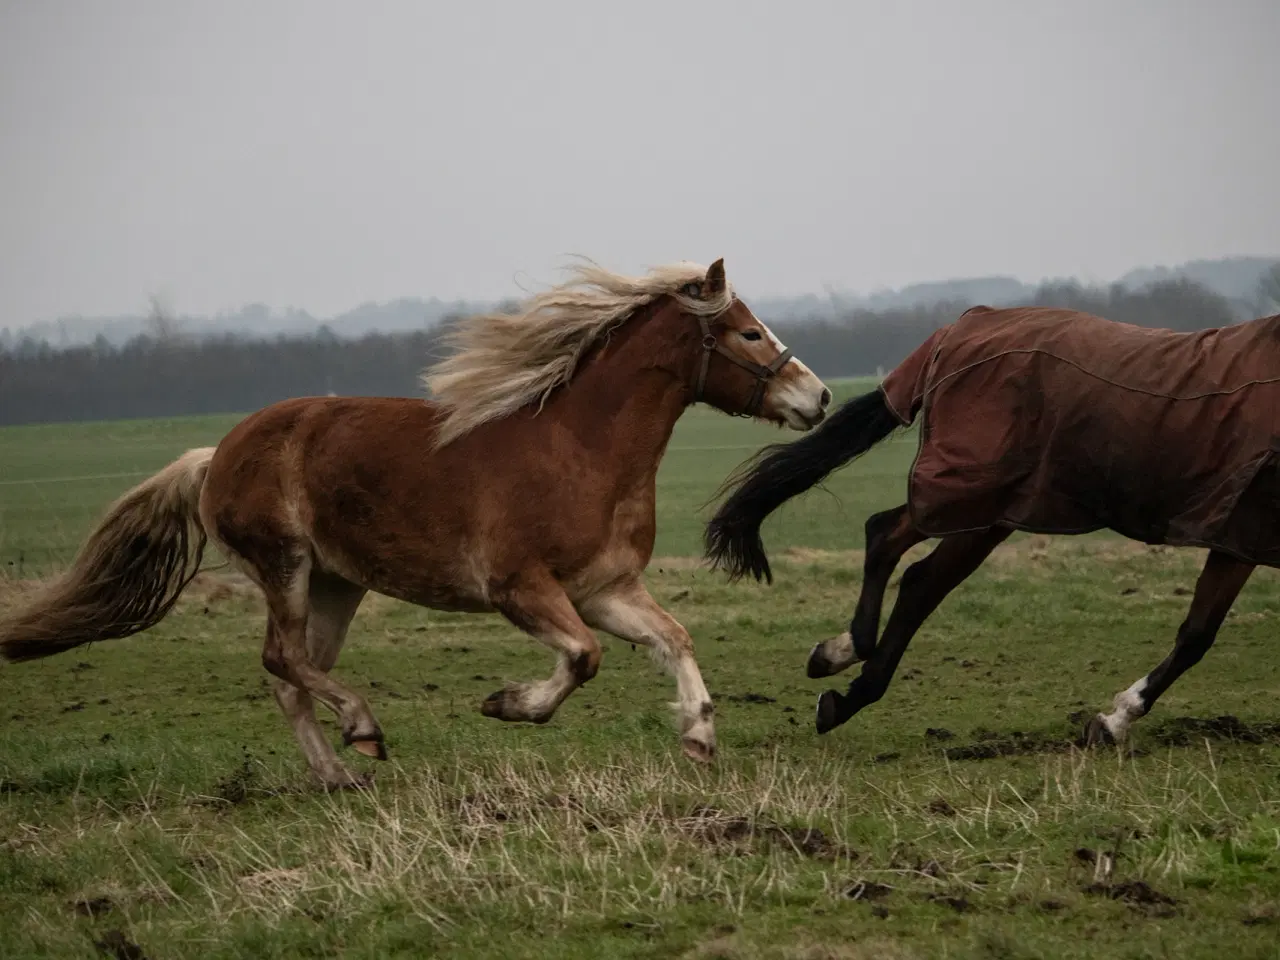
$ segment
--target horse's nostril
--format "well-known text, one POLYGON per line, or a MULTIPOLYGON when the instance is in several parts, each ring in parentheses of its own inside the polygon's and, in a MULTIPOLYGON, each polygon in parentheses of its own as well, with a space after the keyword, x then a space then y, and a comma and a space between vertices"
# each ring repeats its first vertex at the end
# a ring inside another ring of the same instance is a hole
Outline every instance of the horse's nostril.
POLYGON ((820 402, 820 406, 825 409, 830 403, 832 399, 832 395, 829 389, 824 388, 821 395, 820 402))

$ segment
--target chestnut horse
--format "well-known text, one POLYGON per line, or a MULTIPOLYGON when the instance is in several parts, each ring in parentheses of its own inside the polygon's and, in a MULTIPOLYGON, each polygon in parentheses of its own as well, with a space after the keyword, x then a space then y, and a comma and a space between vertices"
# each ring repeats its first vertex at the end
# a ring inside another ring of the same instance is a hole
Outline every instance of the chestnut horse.
POLYGON ((508 685, 481 703, 483 715, 507 721, 547 722, 570 693, 596 675, 602 655, 593 627, 648 647, 677 680, 679 729, 685 754, 702 762, 715 756, 713 707, 694 658, 691 637, 648 593, 642 579, 655 539, 655 482, 660 460, 681 412, 699 400, 722 410, 805 431, 821 421, 831 395, 822 382, 784 347, 733 292, 719 259, 709 269, 681 263, 632 279, 586 264, 569 282, 533 297, 518 314, 481 315, 462 321, 452 335, 460 350, 425 376, 434 399, 302 398, 278 402, 244 419, 214 448, 192 450, 114 503, 62 578, 0 623, 0 649, 10 661, 45 657, 83 644, 135 634, 160 622, 196 571, 209 539, 262 589, 269 614, 262 662, 276 678, 275 694, 313 773, 328 788, 357 785, 317 723, 312 704, 318 700, 340 717, 343 741, 368 756, 386 759, 382 731, 364 698, 330 675, 358 606, 368 590, 441 611, 496 612, 556 652, 555 670, 546 681, 508 685))
POLYGON ((1114 698, 1112 711, 1092 716, 1084 733, 1089 744, 1118 742, 1176 680, 1203 657, 1256 565, 1280 567, 1280 463, 1276 413, 1280 408, 1280 315, 1193 333, 1135 327, 1071 310, 975 307, 929 337, 873 390, 842 405, 820 428, 793 443, 767 447, 726 485, 732 491, 706 528, 707 555, 734 578, 772 579, 760 526, 773 511, 906 425, 920 424, 919 448, 907 480, 907 502, 867 519, 863 587, 847 630, 814 646, 807 665, 810 678, 832 676, 861 660, 863 666, 844 694, 828 689, 817 702, 816 730, 825 734, 883 696, 913 636, 933 611, 1016 529, 1045 534, 1080 534, 1107 528, 1138 542, 1209 549, 1189 610, 1167 658, 1114 698), (941 540, 930 554, 903 571, 899 594, 881 634, 881 608, 891 575, 909 549, 932 537, 941 540))

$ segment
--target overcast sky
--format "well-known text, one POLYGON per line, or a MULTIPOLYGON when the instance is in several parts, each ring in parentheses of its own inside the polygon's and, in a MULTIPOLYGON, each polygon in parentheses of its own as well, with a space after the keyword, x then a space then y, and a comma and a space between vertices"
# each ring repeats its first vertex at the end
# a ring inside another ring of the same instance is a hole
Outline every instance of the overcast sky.
POLYGON ((1047 275, 1109 280, 1133 266, 1236 254, 1280 255, 1280 12, 1278 0, 1044 0, 903 2, 700 0, 347 1, 325 0, 0 0, 0 327, 76 313, 144 312, 151 292, 188 314, 258 302, 330 315, 365 301, 408 296, 491 298, 554 279, 567 254, 580 253, 627 272, 668 260, 725 258, 731 277, 746 294, 861 290, 957 276, 1004 273, 1033 281, 1047 275))

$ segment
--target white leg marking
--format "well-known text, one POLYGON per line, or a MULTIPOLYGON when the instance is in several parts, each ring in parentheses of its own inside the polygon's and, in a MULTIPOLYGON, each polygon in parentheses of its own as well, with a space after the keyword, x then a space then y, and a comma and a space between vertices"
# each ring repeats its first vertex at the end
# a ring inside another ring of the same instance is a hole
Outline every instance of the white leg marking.
POLYGON ((1148 678, 1144 676, 1114 698, 1112 713, 1101 715, 1101 720, 1118 744, 1125 739, 1131 723, 1145 714, 1144 702, 1140 694, 1147 688, 1148 678))
POLYGON ((854 638, 847 629, 843 634, 820 641, 809 654, 810 663, 817 659, 815 665, 823 668, 823 676, 831 677, 858 662, 858 654, 854 653, 854 638))
POLYGON ((527 683, 519 686, 520 691, 517 710, 527 719, 537 721, 549 718, 577 686, 572 667, 572 661, 570 655, 560 651, 552 676, 546 680, 527 683))
POLYGON ((712 703, 693 654, 692 641, 684 627, 657 604, 640 582, 636 581, 594 598, 584 605, 582 613, 587 623, 627 641, 648 646, 655 660, 673 674, 677 685, 677 702, 671 705, 676 712, 686 752, 698 759, 709 759, 715 753, 715 736, 712 703))

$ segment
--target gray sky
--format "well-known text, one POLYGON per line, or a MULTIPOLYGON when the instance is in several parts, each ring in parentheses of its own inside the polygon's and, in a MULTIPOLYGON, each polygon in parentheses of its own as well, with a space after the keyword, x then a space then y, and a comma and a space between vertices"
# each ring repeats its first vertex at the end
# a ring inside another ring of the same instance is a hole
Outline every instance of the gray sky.
POLYGON ((75 313, 143 312, 153 291, 184 313, 205 313, 257 300, 329 315, 365 301, 405 296, 496 297, 558 276, 554 269, 577 252, 624 271, 672 260, 725 258, 732 279, 748 295, 854 290, 985 273, 1111 279, 1132 266, 1235 254, 1280 255, 1280 4, 1273 0, 1044 0, 903 2, 700 0, 338 3, 334 0, 0 0, 0 327, 75 313))

